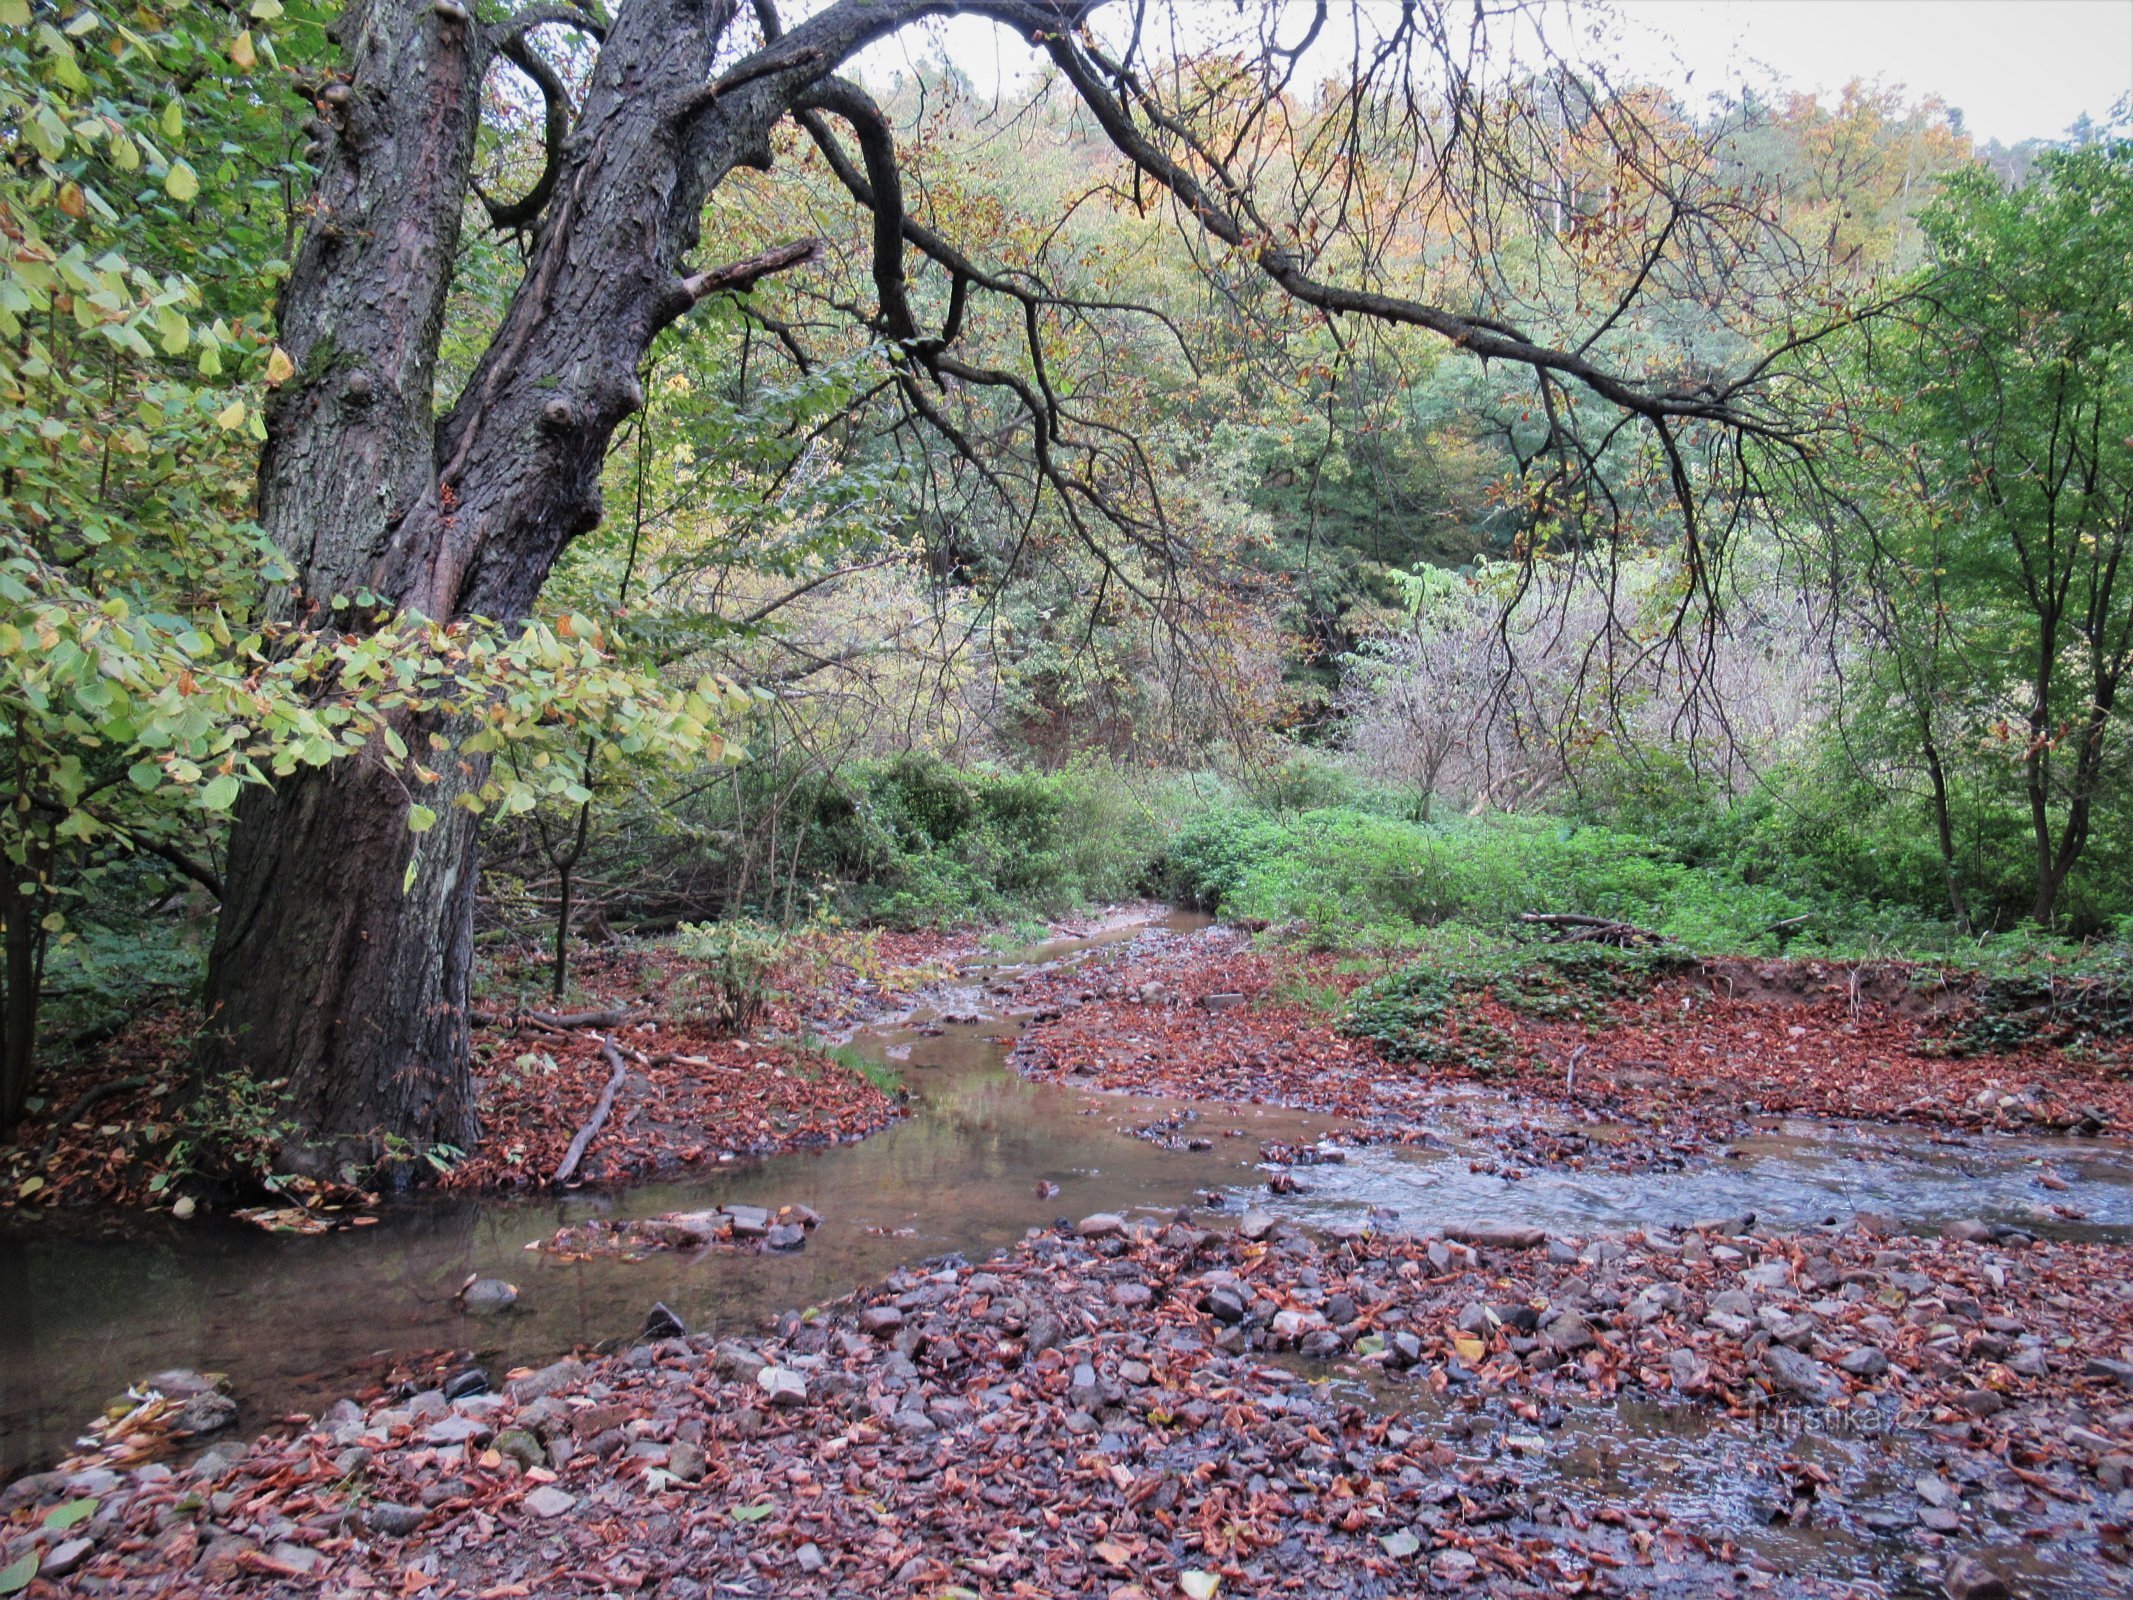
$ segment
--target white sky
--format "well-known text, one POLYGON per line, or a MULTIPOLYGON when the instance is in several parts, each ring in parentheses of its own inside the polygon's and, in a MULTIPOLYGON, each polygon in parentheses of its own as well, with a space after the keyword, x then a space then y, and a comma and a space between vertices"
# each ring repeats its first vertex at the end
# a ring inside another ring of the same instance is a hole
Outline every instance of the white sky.
POLYGON ((1932 93, 1963 112, 1966 129, 1982 140, 2059 136, 2084 112, 2103 122, 2118 99, 2133 92, 2133 0, 1620 0, 1628 59, 1657 69, 1669 53, 1657 40, 1669 38, 1675 55, 1695 73, 1695 87, 1736 87, 1762 63, 1779 82, 1836 92, 1852 77, 1905 85, 1917 98, 1932 93))
MULTIPOLYGON (((1932 93, 1963 112, 1965 128, 1982 141, 2058 137, 2085 111, 2100 123, 2133 87, 2133 0, 1618 0, 1622 59, 1642 76, 1678 83, 1688 71, 1692 96, 1737 89, 1746 81, 1835 92, 1852 78, 1904 85, 1916 99, 1932 93)), ((1032 51, 984 21, 956 17, 927 32, 900 36, 862 57, 865 74, 887 76, 933 54, 935 37, 983 90, 1020 81, 1035 63, 1032 51)), ((1226 0, 1174 0, 1187 32, 1194 7, 1210 8, 1210 22, 1231 12, 1226 0)), ((1570 0, 1563 8, 1589 22, 1593 10, 1570 0)))

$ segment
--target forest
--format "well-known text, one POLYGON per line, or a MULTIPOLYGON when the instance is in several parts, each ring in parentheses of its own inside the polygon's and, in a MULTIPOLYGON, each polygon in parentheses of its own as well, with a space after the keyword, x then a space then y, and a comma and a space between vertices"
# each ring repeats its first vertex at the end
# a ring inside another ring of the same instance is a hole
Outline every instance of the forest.
POLYGON ((1694 90, 1623 58, 1597 5, 1113 0, 0 0, 0 1594, 864 1595, 2095 1595, 2124 1589, 2133 1503, 2133 685, 2133 91, 2051 139, 1983 140, 1930 85, 1694 90), (998 39, 995 73, 934 28, 947 14, 998 39))

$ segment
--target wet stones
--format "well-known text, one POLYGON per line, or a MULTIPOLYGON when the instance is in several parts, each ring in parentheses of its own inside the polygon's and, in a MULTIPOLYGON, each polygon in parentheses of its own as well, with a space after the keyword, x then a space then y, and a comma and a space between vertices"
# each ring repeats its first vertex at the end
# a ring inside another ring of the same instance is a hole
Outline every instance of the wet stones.
POLYGON ((1084 1217, 1077 1225, 1076 1231, 1083 1239, 1097 1239, 1114 1237, 1124 1234, 1126 1227, 1123 1217, 1115 1213, 1100 1212, 1084 1217))
POLYGON ((516 1304, 519 1297, 517 1287, 499 1278, 478 1277, 463 1288, 459 1297, 463 1309, 470 1315, 485 1316, 500 1314, 516 1304))
POLYGON ((585 1377, 587 1370, 584 1363, 574 1358, 565 1358, 511 1383, 509 1389, 510 1397, 522 1406, 571 1388, 585 1377))

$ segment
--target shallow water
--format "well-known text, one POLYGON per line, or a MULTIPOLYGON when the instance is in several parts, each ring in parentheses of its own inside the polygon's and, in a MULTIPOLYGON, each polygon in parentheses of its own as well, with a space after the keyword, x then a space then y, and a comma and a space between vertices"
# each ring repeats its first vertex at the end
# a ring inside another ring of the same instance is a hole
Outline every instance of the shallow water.
POLYGON ((1616 1172, 1532 1167, 1516 1179, 1472 1169, 1475 1160, 1500 1161, 1455 1135, 1442 1148, 1379 1146, 1347 1149, 1343 1164, 1297 1168, 1303 1192, 1280 1202, 1286 1212, 1319 1226, 1361 1221, 1372 1207, 1390 1208, 1415 1227, 1487 1220, 1527 1223, 1572 1233, 1653 1226, 1671 1228, 1754 1213, 1765 1225, 1808 1226, 1876 1211, 1922 1233, 1964 1217, 2004 1222, 2043 1236, 2076 1239, 2123 1238, 2133 1229, 2133 1149, 2118 1141, 2000 1135, 1947 1136, 1916 1129, 1786 1119, 1770 1121, 1726 1148, 1722 1156, 1675 1171, 1616 1172), (2068 1187, 2050 1191, 2039 1180, 2048 1172, 2068 1187))
POLYGON ((2047 1232, 2116 1231, 2133 1225, 2133 1159, 2113 1142, 1971 1138, 1950 1144, 1905 1131, 1786 1122, 1740 1142, 1731 1157, 1686 1172, 1633 1175, 1536 1170, 1517 1183, 1471 1171, 1457 1128, 1487 1113, 1481 1104, 1447 1108, 1448 1150, 1374 1147, 1349 1151, 1346 1163, 1300 1169, 1304 1194, 1268 1197, 1260 1143, 1311 1144, 1339 1128, 1333 1119, 1288 1111, 1125 1097, 1022 1080, 1005 1063, 1017 1021, 936 1022, 995 1006, 986 985, 1036 964, 1071 962, 1121 939, 1180 937, 1207 920, 1180 914, 1147 928, 1119 927, 970 965, 969 980, 902 1022, 861 1031, 859 1048, 898 1067, 913 1095, 909 1118, 858 1144, 743 1163, 617 1194, 424 1202, 388 1209, 377 1226, 318 1238, 275 1237, 237 1223, 162 1217, 94 1223, 60 1217, 0 1234, 0 1475, 61 1455, 104 1401, 136 1377, 173 1365, 231 1373, 249 1424, 325 1404, 395 1354, 467 1347, 495 1370, 634 1333, 653 1301, 665 1301, 693 1330, 748 1332, 782 1309, 829 1301, 908 1263, 955 1251, 974 1259, 1040 1225, 1101 1210, 1175 1209, 1211 1188, 1315 1222, 1357 1221, 1371 1206, 1391 1207, 1413 1228, 1464 1220, 1530 1221, 1572 1232, 1756 1212, 1772 1221, 1806 1222, 1878 1209, 1922 1228, 1959 1215, 2002 1218, 2047 1232), (565 1261, 523 1248, 569 1221, 698 1208, 727 1201, 809 1204, 825 1218, 801 1253, 565 1261), (469 1273, 506 1277, 521 1288, 519 1306, 498 1319, 465 1316, 451 1298, 469 1273), (1210 1152, 1170 1151, 1122 1132, 1190 1109, 1210 1152), (2081 1206, 2093 1225, 2045 1227, 2035 1209, 2053 1201, 2081 1206), (2047 1165, 2071 1186, 2048 1194, 2035 1181, 2047 1165))

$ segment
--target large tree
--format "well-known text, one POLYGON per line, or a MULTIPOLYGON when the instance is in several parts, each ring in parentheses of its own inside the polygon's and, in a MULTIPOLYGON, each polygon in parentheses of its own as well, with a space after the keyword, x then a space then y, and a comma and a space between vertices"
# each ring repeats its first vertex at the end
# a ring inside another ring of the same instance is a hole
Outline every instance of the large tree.
MULTIPOLYGON (((323 149, 279 324, 295 373, 273 396, 259 478, 259 517, 295 572, 278 602, 286 619, 525 618, 566 545, 599 522, 601 468, 615 430, 643 403, 638 374, 652 342, 704 300, 804 262, 811 242, 699 237, 713 194, 740 169, 770 170, 782 123, 796 121, 829 174, 871 218, 871 325, 894 351, 898 394, 946 451, 983 476, 1006 449, 1030 488, 1127 583, 1170 553, 1133 439, 1081 417, 1044 355, 1057 298, 1038 277, 908 208, 896 129, 843 67, 871 43, 948 12, 988 19, 1030 49, 1119 156, 1117 203, 1169 207, 1214 289, 1248 313, 1285 304, 1333 329, 1418 328, 1518 374, 1545 429, 1535 459, 1536 516, 1557 524, 1666 509, 1701 571, 1712 463, 1725 463, 1724 515, 1744 503, 1749 441, 1785 442, 1764 402, 1757 336, 1803 337, 1811 262, 1777 243, 1774 207, 1724 187, 1716 140, 1647 95, 1619 96, 1534 46, 1528 21, 1450 5, 1269 7, 1253 15, 1030 0, 835 0, 785 24, 767 0, 621 0, 611 14, 535 0, 510 13, 457 0, 353 0, 332 22, 342 68, 316 89, 323 149), (448 297, 475 202, 528 240, 523 274, 471 375, 440 415, 433 402, 448 297), (489 199, 475 188, 486 85, 508 63, 545 101, 542 170, 522 198, 489 199), (1705 364, 1647 362, 1629 337, 1650 303, 1690 294, 1742 334, 1705 364), (1015 360, 973 357, 965 337, 980 302, 1002 305, 1028 332, 1015 360), (992 392, 1023 418, 1005 445, 960 426, 949 395, 992 392), (1601 475, 1626 421, 1642 425, 1646 485, 1620 499, 1601 475)), ((381 1135, 465 1145, 476 1135, 466 1035, 476 807, 487 764, 451 717, 410 714, 395 737, 431 757, 433 830, 411 834, 405 776, 375 760, 346 760, 253 790, 238 808, 209 983, 204 1067, 285 1081, 303 1146, 324 1153, 381 1135)))

